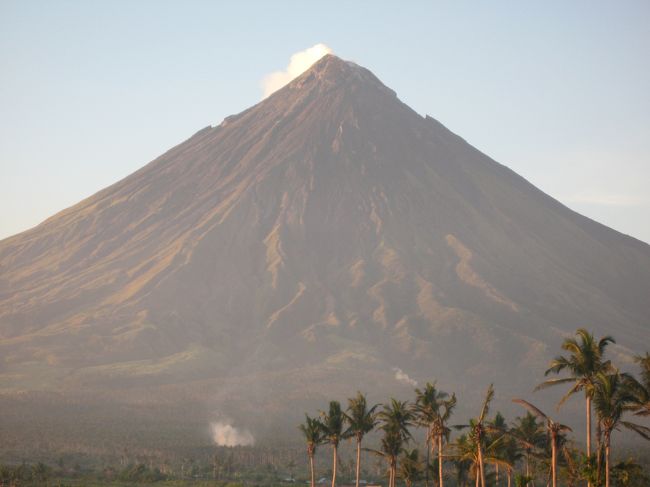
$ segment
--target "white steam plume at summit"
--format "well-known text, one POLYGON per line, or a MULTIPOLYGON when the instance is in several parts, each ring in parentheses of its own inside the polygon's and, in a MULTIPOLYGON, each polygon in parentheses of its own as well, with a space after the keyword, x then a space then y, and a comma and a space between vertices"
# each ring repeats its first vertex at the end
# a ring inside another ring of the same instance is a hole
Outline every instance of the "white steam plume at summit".
POLYGON ((273 72, 267 75, 262 79, 261 84, 263 91, 263 98, 265 98, 274 92, 281 88, 301 74, 322 57, 327 54, 332 53, 332 49, 323 43, 319 43, 305 50, 294 53, 291 57, 288 65, 285 70, 273 72))

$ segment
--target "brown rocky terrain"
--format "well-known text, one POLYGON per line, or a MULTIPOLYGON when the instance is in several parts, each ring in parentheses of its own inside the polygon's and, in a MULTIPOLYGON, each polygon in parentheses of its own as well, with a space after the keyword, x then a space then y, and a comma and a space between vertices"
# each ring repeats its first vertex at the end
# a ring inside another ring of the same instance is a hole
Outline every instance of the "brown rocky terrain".
POLYGON ((378 395, 410 391, 411 387, 395 379, 395 367, 417 380, 437 378, 445 388, 471 394, 493 380, 505 393, 528 393, 564 335, 582 326, 617 337, 619 358, 645 350, 650 342, 650 246, 577 214, 476 149, 434 119, 418 115, 366 69, 328 54, 294 81, 260 103, 214 127, 206 127, 133 174, 28 231, 0 241, 0 386, 6 395, 19 390, 67 392, 111 390, 114 400, 192 401, 230 414, 264 408, 270 417, 332 397, 343 398, 360 388, 378 395))

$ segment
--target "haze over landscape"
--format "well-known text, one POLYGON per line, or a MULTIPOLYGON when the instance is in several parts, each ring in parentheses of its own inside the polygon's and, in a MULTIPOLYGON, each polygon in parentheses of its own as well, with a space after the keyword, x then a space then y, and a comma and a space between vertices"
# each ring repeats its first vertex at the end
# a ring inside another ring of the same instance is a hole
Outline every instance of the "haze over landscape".
MULTIPOLYGON (((534 184, 505 161, 497 161, 436 116, 418 112, 366 63, 347 60, 326 43, 312 43, 254 81, 258 84, 255 98, 218 122, 196 127, 185 141, 182 134, 156 158, 81 201, 51 215, 35 227, 0 240, 0 430, 4 437, 0 458, 14 462, 28 454, 47 461, 62 453, 127 462, 128 455, 170 463, 169 456, 211 456, 209 446, 236 447, 298 443, 296 425, 333 399, 343 401, 360 389, 374 402, 411 396, 414 389, 434 380, 460 398, 456 416, 473 415, 491 382, 496 389, 495 407, 511 416, 521 413, 510 399, 529 396, 565 339, 583 326, 598 337, 614 335, 617 341, 607 347, 608 358, 625 371, 636 371, 635 358, 647 352, 650 341, 650 246, 646 241, 648 219, 628 217, 624 233, 576 211, 570 201, 598 199, 613 208, 631 204, 646 217, 645 190, 590 193, 598 185, 579 187, 576 174, 547 162, 551 176, 575 191, 564 202, 534 184)), ((10 142, 2 155, 3 170, 17 176, 7 157, 21 146, 10 142)), ((583 416, 585 406, 574 401, 563 411, 572 421, 583 416)), ((556 404, 560 392, 533 397, 547 411, 556 404)), ((644 186, 647 166, 634 175, 635 188, 644 186)), ((12 15, 25 14, 9 3, 12 15)), ((417 65, 431 62, 409 57, 417 65)))

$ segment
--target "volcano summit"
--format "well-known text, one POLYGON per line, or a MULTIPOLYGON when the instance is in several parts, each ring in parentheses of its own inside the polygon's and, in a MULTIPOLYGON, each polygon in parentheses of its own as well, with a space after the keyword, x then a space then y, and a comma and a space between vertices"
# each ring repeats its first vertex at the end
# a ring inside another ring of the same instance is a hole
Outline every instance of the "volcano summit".
POLYGON ((650 246, 573 212, 504 166, 487 157, 432 118, 419 116, 368 70, 328 54, 299 77, 263 101, 215 127, 207 127, 131 175, 30 230, 0 242, 0 383, 7 394, 17 390, 107 391, 117 400, 145 390, 153 402, 178 398, 233 411, 265 407, 269 415, 279 414, 292 404, 307 405, 362 390, 390 393, 412 389, 395 378, 395 368, 416 381, 436 378, 460 394, 493 381, 506 392, 531 391, 531 370, 541 371, 565 334, 585 325, 597 334, 614 333, 622 355, 650 341, 650 246))

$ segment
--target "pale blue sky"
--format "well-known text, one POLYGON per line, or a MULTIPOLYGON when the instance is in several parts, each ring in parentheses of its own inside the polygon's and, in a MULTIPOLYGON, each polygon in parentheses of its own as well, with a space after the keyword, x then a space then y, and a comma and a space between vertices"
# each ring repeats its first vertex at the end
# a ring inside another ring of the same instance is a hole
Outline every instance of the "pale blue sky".
POLYGON ((650 1, 425 2, 309 2, 89 1, 0 1, 0 239, 23 230, 125 176, 206 125, 219 123, 225 116, 241 111, 260 100, 262 76, 286 66, 290 55, 322 41, 338 55, 369 68, 417 112, 433 116, 481 150, 512 169, 572 208, 622 232, 650 241, 650 1))

